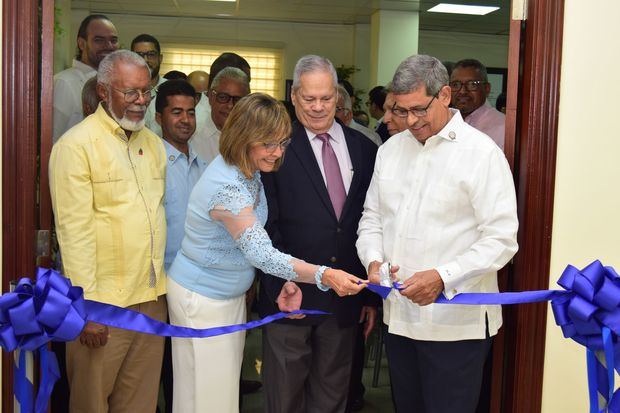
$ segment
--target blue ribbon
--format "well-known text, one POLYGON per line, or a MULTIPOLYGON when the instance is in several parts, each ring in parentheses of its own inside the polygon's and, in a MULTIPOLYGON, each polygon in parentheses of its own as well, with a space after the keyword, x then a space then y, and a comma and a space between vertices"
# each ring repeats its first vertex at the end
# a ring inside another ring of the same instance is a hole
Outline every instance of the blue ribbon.
MULTIPOLYGON (((544 290, 520 292, 494 293, 467 293, 459 294, 449 300, 441 294, 434 303, 439 304, 486 305, 517 304, 550 301, 556 324, 560 326, 565 338, 570 338, 587 348, 588 383, 589 389, 590 409, 592 413, 601 412, 620 413, 620 389, 614 391, 614 369, 620 374, 620 343, 618 339, 620 332, 620 277, 612 267, 605 266, 597 260, 580 270, 568 264, 557 283, 566 290, 544 290), (599 393, 605 401, 599 408, 599 393)), ((366 287, 386 299, 392 290, 402 290, 401 284, 395 283, 391 288, 369 283, 366 287)))
POLYGON ((13 292, 0 295, 0 347, 8 352, 20 349, 19 366, 14 365, 14 391, 22 413, 43 413, 47 411, 47 404, 55 383, 60 376, 57 360, 54 353, 47 351, 47 343, 51 341, 67 342, 77 338, 88 321, 142 333, 164 336, 190 338, 205 338, 252 329, 295 314, 318 315, 329 314, 318 310, 299 310, 288 313, 278 313, 261 319, 242 324, 202 329, 174 326, 151 318, 143 314, 112 305, 83 299, 83 288, 72 286, 69 280, 54 270, 38 268, 36 284, 27 278, 22 278, 13 292), (26 377, 25 351, 34 351, 40 357, 41 373, 41 380, 34 408, 32 403, 33 386, 26 377))

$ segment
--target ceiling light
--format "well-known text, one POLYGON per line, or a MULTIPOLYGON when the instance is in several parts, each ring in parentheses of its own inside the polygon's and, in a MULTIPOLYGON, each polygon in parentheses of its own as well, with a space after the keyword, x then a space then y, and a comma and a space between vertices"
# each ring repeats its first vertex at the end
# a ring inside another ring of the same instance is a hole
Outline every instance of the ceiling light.
POLYGON ((489 6, 480 6, 468 5, 456 4, 440 3, 428 10, 428 12, 449 13, 459 14, 480 15, 485 15, 499 9, 499 7, 489 6))

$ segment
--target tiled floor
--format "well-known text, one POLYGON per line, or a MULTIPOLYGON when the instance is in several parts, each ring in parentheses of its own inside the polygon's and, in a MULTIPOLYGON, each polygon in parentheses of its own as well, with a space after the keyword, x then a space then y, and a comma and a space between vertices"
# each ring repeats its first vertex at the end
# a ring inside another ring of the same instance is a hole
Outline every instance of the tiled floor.
MULTIPOLYGON (((381 361, 381 366, 378 384, 377 388, 373 388, 371 384, 372 380, 374 361, 370 360, 364 370, 363 383, 366 388, 365 399, 365 407, 359 412, 364 413, 390 413, 394 411, 391 400, 389 378, 385 356, 385 352, 383 352, 383 357, 381 361)), ((242 375, 244 379, 251 380, 260 380, 259 373, 261 358, 261 329, 256 329, 249 332, 246 341, 245 358, 242 375)), ((241 413, 263 413, 263 395, 261 390, 253 394, 244 396, 241 413)), ((369 343, 373 343, 374 337, 369 337, 369 343)))

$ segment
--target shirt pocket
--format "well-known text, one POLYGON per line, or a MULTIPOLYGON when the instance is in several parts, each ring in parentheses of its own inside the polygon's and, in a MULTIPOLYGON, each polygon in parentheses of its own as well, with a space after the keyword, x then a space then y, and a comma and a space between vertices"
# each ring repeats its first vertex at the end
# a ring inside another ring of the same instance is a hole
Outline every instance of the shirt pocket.
POLYGON ((139 185, 149 206, 149 211, 153 213, 157 205, 163 205, 166 188, 165 169, 163 168, 159 168, 154 164, 142 166, 138 175, 139 185))
POLYGON ((150 169, 150 180, 153 186, 153 190, 155 191, 156 196, 162 197, 166 189, 166 177, 165 168, 159 168, 153 164, 150 169))
POLYGON ((440 227, 444 225, 454 223, 461 211, 467 208, 471 208, 466 191, 458 185, 454 185, 442 183, 438 183, 429 187, 421 202, 421 206, 420 210, 422 215, 427 223, 440 227))
POLYGON ((111 171, 95 172, 92 173, 92 178, 94 205, 96 209, 102 210, 108 207, 116 206, 122 204, 127 193, 128 180, 129 179, 117 170, 109 170, 111 171))

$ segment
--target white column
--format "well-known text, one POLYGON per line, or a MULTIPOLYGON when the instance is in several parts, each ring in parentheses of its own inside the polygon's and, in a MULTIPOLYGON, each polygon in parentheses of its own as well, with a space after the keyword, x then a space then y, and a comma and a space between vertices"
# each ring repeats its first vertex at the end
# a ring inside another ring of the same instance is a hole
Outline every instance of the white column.
POLYGON ((419 25, 419 12, 377 10, 371 17, 370 66, 370 88, 379 85, 385 85, 391 80, 398 65, 407 57, 417 53, 418 49, 419 25))

